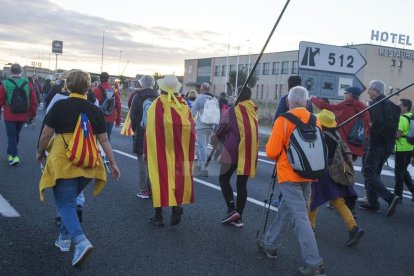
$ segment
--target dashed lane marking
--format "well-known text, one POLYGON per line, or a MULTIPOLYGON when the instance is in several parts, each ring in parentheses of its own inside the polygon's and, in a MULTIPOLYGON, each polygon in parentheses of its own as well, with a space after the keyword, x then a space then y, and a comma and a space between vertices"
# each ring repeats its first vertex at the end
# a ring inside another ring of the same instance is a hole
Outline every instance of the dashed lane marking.
POLYGON ((20 215, 15 208, 13 208, 7 200, 0 194, 0 213, 5 217, 20 217, 20 215))

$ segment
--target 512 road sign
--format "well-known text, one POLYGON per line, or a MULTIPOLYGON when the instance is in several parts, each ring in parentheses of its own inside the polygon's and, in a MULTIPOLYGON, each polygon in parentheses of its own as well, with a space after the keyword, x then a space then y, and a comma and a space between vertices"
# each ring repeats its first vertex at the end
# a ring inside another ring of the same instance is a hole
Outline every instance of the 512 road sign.
POLYGON ((314 70, 332 72, 350 74, 354 75, 365 66, 367 62, 358 50, 354 48, 329 45, 302 41, 299 45, 299 68, 302 69, 314 70))

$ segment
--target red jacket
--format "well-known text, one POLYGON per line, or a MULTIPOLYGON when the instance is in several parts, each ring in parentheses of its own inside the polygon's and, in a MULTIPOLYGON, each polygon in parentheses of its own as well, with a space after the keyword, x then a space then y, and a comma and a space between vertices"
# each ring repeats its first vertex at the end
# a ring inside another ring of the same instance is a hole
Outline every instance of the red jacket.
MULTIPOLYGON (((37 100, 36 95, 34 91, 32 83, 28 83, 29 87, 29 111, 26 113, 12 113, 8 106, 7 101, 7 96, 6 91, 4 85, 0 85, 0 113, 1 111, 1 107, 4 106, 4 121, 24 122, 28 121, 29 118, 33 118, 36 116, 37 106, 37 100)), ((15 78, 17 77, 12 77, 15 78)), ((17 79, 19 78, 18 76, 17 79)))
MULTIPOLYGON (((115 110, 109 115, 104 117, 106 122, 111 122, 111 123, 115 122, 116 125, 120 125, 121 121, 122 109, 120 96, 118 91, 115 94, 115 110)), ((103 93, 100 87, 98 86, 93 91, 96 97, 100 103, 103 101, 104 97, 103 93)), ((111 85, 107 82, 101 82, 101 86, 105 89, 107 89, 111 88, 111 85)))
MULTIPOLYGON (((338 125, 351 117, 367 107, 359 100, 353 98, 349 100, 346 100, 337 104, 329 104, 322 100, 318 98, 313 97, 311 100, 314 105, 321 109, 326 109, 331 111, 335 114, 337 123, 338 125)), ((354 120, 345 125, 338 130, 342 140, 345 141, 352 153, 357 156, 362 156, 364 147, 357 147, 352 145, 348 143, 347 138, 350 133, 353 126, 357 119, 354 120)), ((365 138, 368 139, 369 133, 370 121, 370 117, 369 112, 366 112, 361 115, 364 124, 365 132, 365 138)))

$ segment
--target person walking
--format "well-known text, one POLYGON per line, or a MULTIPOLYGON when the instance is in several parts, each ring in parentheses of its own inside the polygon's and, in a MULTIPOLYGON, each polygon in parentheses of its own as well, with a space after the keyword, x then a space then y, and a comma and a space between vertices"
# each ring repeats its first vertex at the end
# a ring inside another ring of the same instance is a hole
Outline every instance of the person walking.
POLYGON ((395 181, 394 194, 400 198, 400 202, 402 203, 403 195, 403 184, 405 183, 407 188, 411 192, 412 196, 411 201, 414 202, 414 186, 413 181, 410 174, 407 169, 410 163, 413 150, 414 146, 407 141, 406 137, 410 130, 410 124, 413 114, 411 113, 412 105, 412 101, 408 99, 400 99, 399 104, 401 111, 401 115, 399 121, 397 133, 397 138, 395 146, 395 170, 394 168, 395 181))
POLYGON ((137 155, 138 165, 138 181, 139 191, 136 196, 143 199, 148 199, 150 196, 150 185, 148 180, 147 165, 143 157, 143 143, 145 132, 145 128, 141 124, 143 118, 144 106, 144 101, 148 99, 151 100, 155 100, 158 96, 157 92, 153 89, 155 82, 153 77, 148 75, 143 75, 139 81, 142 88, 142 90, 138 90, 137 94, 134 97, 131 104, 130 117, 132 130, 134 131, 133 142, 133 152, 137 155))
POLYGON ((112 153, 112 149, 107 137, 105 121, 102 113, 99 108, 87 101, 86 93, 91 82, 89 73, 79 70, 71 70, 66 79, 66 86, 70 94, 68 99, 57 101, 50 110, 44 121, 44 125, 36 153, 36 159, 41 163, 46 157, 46 149, 49 153, 39 185, 40 199, 44 202, 44 190, 52 187, 56 206, 62 220, 58 237, 54 244, 62 251, 69 251, 73 241, 75 248, 71 266, 80 266, 93 249, 91 242, 87 239, 79 221, 76 211, 76 199, 92 179, 95 179, 94 196, 102 191, 106 183, 106 174, 103 162, 98 153, 94 134, 101 145, 110 162, 111 175, 117 180, 121 175, 112 153), (73 157, 67 155, 74 143, 74 139, 79 142, 75 143, 89 154, 77 157, 76 153, 73 157))
POLYGON ((37 104, 36 95, 33 88, 33 84, 29 82, 27 78, 21 76, 22 70, 21 66, 16 63, 11 65, 11 77, 2 81, 3 85, 0 86, 0 111, 3 106, 4 108, 4 119, 8 143, 7 150, 8 162, 10 166, 17 166, 20 162, 20 158, 18 154, 18 146, 20 138, 21 129, 25 123, 36 116, 37 104))
POLYGON ((223 143, 220 161, 221 165, 219 179, 221 190, 227 206, 227 216, 221 220, 221 224, 231 224, 237 227, 243 227, 242 216, 247 198, 247 183, 249 176, 255 178, 258 154, 258 120, 257 107, 251 100, 251 88, 245 87, 239 94, 239 101, 237 105, 229 109, 222 119, 217 129, 210 140, 213 147, 217 146, 219 142, 223 143), (237 204, 235 204, 233 193, 230 182, 231 177, 237 169, 237 178, 236 182, 237 192, 237 204))
POLYGON ((193 170, 195 139, 195 125, 194 120, 185 100, 179 94, 182 86, 175 75, 167 75, 163 78, 156 81, 160 89, 161 95, 153 101, 147 112, 147 127, 145 132, 144 147, 144 159, 146 158, 148 165, 148 171, 152 192, 152 200, 155 213, 150 222, 157 226, 164 226, 163 220, 162 207, 172 207, 171 225, 176 225, 180 223, 183 212, 182 205, 194 203, 194 193, 193 170))
MULTIPOLYGON (((381 179, 381 171, 383 166, 394 149, 395 145, 399 116, 396 111, 399 107, 387 99, 369 110, 371 119, 371 125, 369 139, 363 157, 363 164, 362 173, 365 179, 366 191, 368 202, 360 205, 360 209, 376 212, 380 212, 380 205, 378 199, 380 195, 388 204, 386 211, 386 216, 391 217, 395 212, 397 205, 400 200, 399 196, 392 193, 387 189, 381 179)), ((373 105, 374 104, 385 98, 384 92, 385 86, 384 82, 378 80, 374 80, 369 83, 368 93, 373 105)))
MULTIPOLYGON (((320 206, 329 200, 331 205, 342 218, 349 233, 349 238, 346 243, 346 246, 349 247, 357 245, 364 234, 364 231, 357 224, 349 207, 347 206, 354 206, 357 198, 356 192, 352 186, 350 187, 342 185, 334 181, 326 169, 324 175, 315 182, 311 183, 311 200, 308 211, 310 221, 312 229, 316 230, 316 219, 319 205, 320 206)), ((324 108, 320 113, 316 114, 322 126, 328 153, 328 165, 332 164, 334 159, 334 155, 337 147, 341 147, 338 141, 341 138, 335 128, 337 125, 334 113, 324 108)))
MULTIPOLYGON (((277 176, 281 191, 283 195, 277 216, 266 232, 264 239, 258 240, 258 248, 265 253, 268 258, 277 258, 277 248, 282 240, 282 235, 292 219, 295 233, 301 249, 301 253, 305 263, 304 267, 299 267, 299 273, 303 275, 325 275, 325 266, 323 261, 319 254, 314 234, 311 227, 307 213, 307 204, 309 196, 310 182, 315 180, 303 178, 294 171, 292 166, 288 160, 286 148, 288 147, 291 135, 296 128, 294 124, 284 117, 280 116, 275 121, 271 135, 266 146, 266 153, 269 158, 276 161, 277 176)), ((290 89, 287 99, 287 103, 289 108, 288 112, 296 117, 305 124, 314 117, 311 113, 305 109, 308 99, 308 92, 305 87, 297 86, 290 89)), ((315 127, 321 128, 320 122, 316 118, 316 123, 315 127)), ((320 152, 322 157, 325 152, 320 152)))

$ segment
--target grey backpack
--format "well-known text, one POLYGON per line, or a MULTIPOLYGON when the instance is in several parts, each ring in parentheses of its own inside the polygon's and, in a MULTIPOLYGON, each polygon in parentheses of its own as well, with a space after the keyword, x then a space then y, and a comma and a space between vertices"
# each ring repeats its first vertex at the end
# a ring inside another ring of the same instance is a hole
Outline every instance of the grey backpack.
POLYGON ((296 126, 289 138, 290 142, 286 149, 288 160, 294 171, 302 177, 310 179, 319 179, 323 174, 327 167, 327 149, 323 134, 320 128, 316 126, 316 118, 312 113, 308 122, 304 124, 301 120, 291 113, 288 112, 280 115, 290 121, 296 126))

